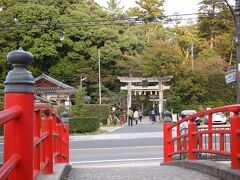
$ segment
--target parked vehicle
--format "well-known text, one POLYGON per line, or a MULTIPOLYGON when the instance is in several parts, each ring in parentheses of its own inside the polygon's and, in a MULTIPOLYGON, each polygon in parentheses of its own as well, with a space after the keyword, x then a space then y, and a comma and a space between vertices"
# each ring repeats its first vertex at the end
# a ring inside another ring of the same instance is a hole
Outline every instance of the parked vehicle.
POLYGON ((172 114, 172 122, 174 122, 174 123, 178 121, 178 114, 172 114))
MULTIPOLYGON (((181 115, 182 119, 183 118, 187 116, 192 115, 198 112, 195 110, 183 110, 180 115, 181 115)), ((195 121, 197 125, 200 125, 200 117, 196 117, 195 121)))
MULTIPOLYGON (((219 112, 215 113, 213 113, 212 116, 212 124, 226 124, 227 122, 227 117, 223 114, 225 113, 219 112)), ((208 124, 208 117, 207 115, 205 122, 205 124, 208 124)))

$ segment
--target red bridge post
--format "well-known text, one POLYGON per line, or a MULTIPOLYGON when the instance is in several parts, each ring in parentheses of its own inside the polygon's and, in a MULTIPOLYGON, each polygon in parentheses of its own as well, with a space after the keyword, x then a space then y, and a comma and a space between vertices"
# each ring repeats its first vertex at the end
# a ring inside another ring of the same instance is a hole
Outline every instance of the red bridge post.
POLYGON ((45 112, 45 116, 42 121, 42 130, 43 134, 44 132, 48 133, 48 138, 46 139, 45 146, 45 151, 46 161, 48 162, 46 166, 43 170, 43 173, 46 174, 52 174, 53 172, 53 120, 51 116, 50 112, 45 112))
POLYGON ((64 111, 61 115, 61 119, 63 124, 64 124, 63 135, 63 141, 64 139, 63 145, 64 143, 63 148, 63 152, 65 156, 65 160, 64 161, 65 163, 69 163, 69 117, 68 119, 69 113, 65 112, 64 111))
POLYGON ((174 152, 174 144, 170 142, 172 139, 172 127, 171 129, 172 123, 172 119, 170 118, 164 118, 163 130, 164 132, 164 162, 171 162, 173 157, 168 155, 174 152))
MULTIPOLYGON (((34 137, 39 139, 40 137, 40 133, 41 121, 41 117, 40 110, 36 110, 38 111, 35 111, 34 118, 34 137)), ((34 149, 34 170, 39 171, 40 171, 40 146, 36 146, 34 149)))
MULTIPOLYGON (((213 142, 212 144, 213 141, 211 132, 209 135, 208 133, 208 149, 211 150, 212 150, 212 148, 213 142)), ((209 113, 208 116, 208 130, 212 130, 212 113, 209 113)))
POLYGON ((56 131, 59 135, 56 140, 57 147, 56 151, 59 152, 59 156, 56 156, 55 158, 55 162, 58 163, 62 163, 63 161, 63 155, 62 157, 63 153, 63 147, 62 138, 63 134, 62 136, 63 132, 62 134, 63 130, 61 129, 63 129, 62 124, 58 122, 56 125, 56 131))
POLYGON ((240 169, 240 119, 238 113, 240 112, 234 112, 234 114, 232 118, 231 119, 231 165, 232 169, 240 169))
POLYGON ((5 87, 4 94, 5 92, 5 109, 15 106, 19 106, 22 110, 21 116, 17 119, 9 122, 5 124, 4 131, 4 162, 11 158, 15 154, 20 157, 20 163, 11 174, 8 178, 9 180, 16 179, 33 180, 33 124, 34 102, 34 79, 31 73, 26 70, 27 65, 34 59, 31 53, 23 51, 22 49, 18 49, 20 50, 10 52, 7 57, 9 63, 13 64, 14 69, 9 72, 4 83, 5 87))
POLYGON ((65 124, 64 127, 64 136, 63 137, 66 144, 65 145, 65 149, 64 147, 65 151, 64 153, 65 155, 65 163, 69 163, 69 124, 65 124))
POLYGON ((188 159, 191 160, 196 160, 196 155, 193 151, 193 149, 196 149, 196 136, 192 134, 192 133, 196 131, 196 123, 195 125, 194 120, 195 119, 191 118, 188 124, 188 159))

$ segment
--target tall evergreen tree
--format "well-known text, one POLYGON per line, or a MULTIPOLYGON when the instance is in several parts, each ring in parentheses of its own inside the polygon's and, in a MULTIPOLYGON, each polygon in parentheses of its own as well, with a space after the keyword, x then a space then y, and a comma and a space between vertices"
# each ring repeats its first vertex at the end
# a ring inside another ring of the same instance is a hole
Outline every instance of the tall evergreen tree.
POLYGON ((110 16, 117 16, 123 13, 124 6, 121 7, 120 4, 121 3, 117 0, 108 0, 107 5, 108 5, 107 8, 106 8, 110 16))
POLYGON ((141 7, 136 7, 131 9, 130 11, 130 15, 131 14, 141 17, 149 19, 154 17, 163 15, 164 10, 163 9, 163 4, 165 0, 140 0, 136 1, 136 5, 137 4, 141 7))
POLYGON ((198 25, 199 33, 200 37, 207 39, 209 42, 210 47, 213 48, 214 46, 214 38, 219 35, 225 32, 230 30, 233 25, 233 21, 232 16, 228 8, 222 1, 216 0, 203 0, 200 2, 199 13, 200 13, 198 21, 198 25))

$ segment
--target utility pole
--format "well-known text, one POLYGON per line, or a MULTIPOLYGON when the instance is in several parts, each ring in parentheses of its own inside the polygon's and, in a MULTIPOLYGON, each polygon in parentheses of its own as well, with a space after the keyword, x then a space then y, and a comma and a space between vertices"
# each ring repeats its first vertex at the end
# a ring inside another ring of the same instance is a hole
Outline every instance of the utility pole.
POLYGON ((193 41, 191 41, 191 67, 192 71, 194 68, 194 64, 193 59, 194 61, 194 50, 193 52, 194 48, 193 41))
POLYGON ((236 53, 237 67, 237 71, 236 75, 237 81, 237 103, 240 104, 240 1, 238 0, 236 0, 235 3, 236 7, 235 12, 236 28, 236 53))
POLYGON ((101 69, 100 64, 100 49, 98 49, 98 59, 99 73, 99 103, 101 106, 101 74, 100 67, 101 69))
POLYGON ((230 4, 229 5, 228 0, 223 0, 227 5, 232 14, 232 15, 234 19, 236 30, 236 73, 237 91, 237 104, 240 104, 240 2, 239 0, 235 0, 235 12, 234 10, 230 4))
POLYGON ((83 77, 81 74, 80 79, 80 87, 82 87, 82 82, 87 79, 87 77, 83 77))

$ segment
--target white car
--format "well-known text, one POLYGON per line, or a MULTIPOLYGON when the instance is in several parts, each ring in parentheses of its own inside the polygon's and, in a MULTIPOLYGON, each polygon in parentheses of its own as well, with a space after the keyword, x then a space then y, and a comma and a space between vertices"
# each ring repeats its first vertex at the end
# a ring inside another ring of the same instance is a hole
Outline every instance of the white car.
MULTIPOLYGON (((213 113, 212 116, 212 123, 215 124, 226 124, 227 122, 227 117, 221 112, 215 112, 217 113, 213 113)), ((207 116, 205 123, 206 124, 208 124, 208 118, 207 116)))
MULTIPOLYGON (((190 115, 196 114, 198 112, 195 110, 183 110, 181 113, 182 118, 183 118, 190 115)), ((200 125, 200 117, 196 117, 195 121, 197 125, 200 125)))

